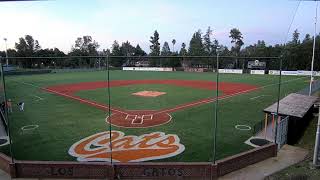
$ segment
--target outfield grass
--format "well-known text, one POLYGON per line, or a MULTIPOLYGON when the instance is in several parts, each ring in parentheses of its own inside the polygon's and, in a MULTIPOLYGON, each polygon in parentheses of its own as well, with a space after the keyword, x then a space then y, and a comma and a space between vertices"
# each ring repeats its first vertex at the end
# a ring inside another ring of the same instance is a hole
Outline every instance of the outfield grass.
MULTIPOLYGON (((5 78, 8 97, 16 104, 20 101, 25 101, 25 111, 20 113, 15 105, 13 113, 9 115, 13 145, 13 154, 16 159, 31 160, 76 160, 67 153, 70 146, 81 139, 96 133, 109 130, 109 125, 105 122, 106 112, 70 99, 43 91, 39 88, 53 85, 83 82, 106 81, 108 74, 104 71, 97 71, 93 72, 76 72, 21 76, 9 76, 5 78), (21 127, 35 123, 40 127, 32 131, 22 131, 21 127)), ((217 150, 217 160, 251 148, 243 142, 252 136, 252 131, 238 131, 234 126, 238 124, 244 124, 252 127, 264 118, 262 110, 276 101, 278 89, 278 76, 262 75, 248 75, 220 74, 219 82, 231 82, 244 83, 264 87, 259 90, 219 101, 218 111, 217 150)), ((196 161, 212 161, 213 147, 213 128, 215 103, 210 103, 171 113, 173 119, 167 124, 151 128, 129 129, 112 126, 112 130, 119 130, 128 135, 140 135, 157 131, 178 135, 182 143, 186 148, 182 154, 158 161, 181 161, 185 162, 196 161)), ((203 98, 215 96, 215 91, 204 90, 166 85, 137 85, 128 87, 111 87, 111 104, 116 106, 133 109, 147 108, 152 109, 161 109, 167 107, 173 107, 179 104, 203 98), (152 99, 131 96, 132 92, 148 89, 166 91, 168 94, 152 99)), ((110 80, 149 79, 175 79, 216 81, 216 74, 210 73, 164 72, 146 72, 110 71, 110 80)), ((308 77, 284 76, 281 92, 282 97, 289 93, 298 91, 306 86, 308 77)), ((80 91, 77 95, 105 104, 108 103, 107 88, 88 91, 80 91)), ((1 147, 3 151, 8 152, 8 147, 1 147)))

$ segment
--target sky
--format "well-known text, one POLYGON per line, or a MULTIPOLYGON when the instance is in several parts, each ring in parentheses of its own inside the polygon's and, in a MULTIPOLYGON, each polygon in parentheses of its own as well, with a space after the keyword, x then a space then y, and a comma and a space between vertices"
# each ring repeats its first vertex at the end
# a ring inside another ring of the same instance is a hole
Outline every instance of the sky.
MULTIPOLYGON (((245 46, 255 43, 259 40, 264 40, 269 45, 281 43, 291 39, 292 33, 296 28, 300 31, 302 40, 306 33, 313 34, 314 30, 315 2, 309 1, 301 2, 291 28, 287 37, 288 29, 294 16, 295 10, 300 1, 287 0, 175 0, 51 0, 46 1, 20 2, 0 2, 0 51, 5 49, 3 38, 7 38, 7 48, 13 48, 18 39, 28 34, 38 40, 42 48, 52 48, 56 47, 65 52, 69 52, 77 37, 89 35, 100 44, 100 50, 110 48, 115 39, 119 42, 130 41, 132 45, 138 44, 149 53, 150 37, 156 29, 159 33, 161 46, 165 40, 169 42, 176 38, 176 50, 180 49, 182 42, 189 44, 192 34, 199 29, 204 33, 209 25, 213 31, 213 37, 223 45, 231 46, 229 35, 230 29, 237 28, 242 32, 245 46)), ((316 28, 320 31, 320 25, 316 28)))

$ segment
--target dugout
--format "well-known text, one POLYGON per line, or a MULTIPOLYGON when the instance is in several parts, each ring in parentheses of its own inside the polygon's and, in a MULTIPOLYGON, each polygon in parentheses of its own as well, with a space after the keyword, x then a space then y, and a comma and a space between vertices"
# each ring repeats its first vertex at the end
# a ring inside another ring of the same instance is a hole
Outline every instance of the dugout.
MULTIPOLYGON (((293 93, 285 97, 279 101, 279 110, 278 114, 281 116, 289 116, 288 128, 287 133, 287 144, 294 144, 299 140, 303 133, 313 116, 314 108, 314 104, 318 101, 318 97, 304 95, 293 93)), ((265 113, 272 115, 272 114, 276 114, 277 110, 277 107, 278 103, 275 103, 265 109, 264 110, 265 113)))

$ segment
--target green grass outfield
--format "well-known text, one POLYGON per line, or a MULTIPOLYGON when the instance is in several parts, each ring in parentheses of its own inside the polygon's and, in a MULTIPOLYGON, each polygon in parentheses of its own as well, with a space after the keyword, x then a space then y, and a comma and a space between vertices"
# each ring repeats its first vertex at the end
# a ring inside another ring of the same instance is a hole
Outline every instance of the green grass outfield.
MULTIPOLYGON (((39 75, 17 76, 9 76, 5 78, 7 95, 14 103, 14 112, 9 115, 13 145, 13 154, 15 159, 24 160, 60 160, 75 161, 76 159, 68 154, 69 146, 82 139, 91 135, 108 130, 109 124, 105 123, 106 112, 83 103, 43 91, 38 88, 55 85, 84 82, 107 81, 107 71, 96 71, 94 72, 79 72, 55 73, 39 75), (22 127, 31 124, 39 125, 38 129, 27 131, 20 130, 22 127), (16 105, 20 101, 25 101, 25 111, 21 113, 16 105)), ((279 76, 265 75, 250 75, 220 74, 219 81, 224 82, 231 82, 244 83, 263 87, 259 90, 225 99, 219 101, 218 112, 217 151, 217 160, 249 149, 250 147, 243 142, 252 136, 252 131, 242 131, 235 129, 235 125, 240 124, 247 125, 252 127, 264 118, 263 109, 277 101, 277 97, 279 76)), ((215 103, 210 103, 171 113, 172 119, 168 124, 150 128, 129 129, 112 126, 112 130, 119 130, 128 135, 139 135, 159 131, 169 134, 175 134, 179 136, 181 142, 185 147, 185 151, 179 155, 157 161, 205 162, 213 160, 213 128, 215 103)), ((111 87, 111 104, 126 109, 162 109, 204 98, 215 97, 216 91, 205 90, 167 85, 144 85, 132 85, 124 87, 111 87), (131 96, 131 93, 147 89, 167 92, 167 94, 154 99, 131 96)), ((163 72, 143 72, 121 71, 110 71, 110 80, 149 79, 175 79, 216 81, 216 73, 163 72)), ((282 76, 281 96, 298 91, 307 86, 309 77, 289 76, 282 76)), ((104 104, 108 103, 107 88, 94 90, 77 92, 77 95, 104 104)), ((8 147, 1 147, 2 151, 8 153, 8 147)))

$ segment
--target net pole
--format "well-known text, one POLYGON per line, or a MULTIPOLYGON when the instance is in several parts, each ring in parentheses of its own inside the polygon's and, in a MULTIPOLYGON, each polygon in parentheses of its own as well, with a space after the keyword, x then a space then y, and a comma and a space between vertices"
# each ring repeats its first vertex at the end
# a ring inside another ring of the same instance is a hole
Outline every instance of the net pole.
POLYGON ((266 139, 267 133, 267 123, 268 115, 269 114, 265 113, 265 121, 264 134, 265 139, 266 139))
POLYGON ((112 136, 111 135, 112 130, 111 127, 112 129, 111 124, 112 124, 111 115, 111 101, 110 97, 111 99, 110 84, 110 78, 109 61, 109 56, 107 56, 106 69, 107 67, 107 82, 108 98, 108 110, 109 126, 109 138, 110 144, 109 142, 110 146, 110 160, 111 164, 113 163, 112 150, 112 144, 111 140, 112 136))
POLYGON ((317 167, 318 166, 320 166, 320 106, 318 105, 319 110, 318 119, 317 127, 316 136, 314 150, 313 161, 313 165, 317 167))
MULTIPOLYGON (((3 86, 4 92, 5 108, 5 114, 7 121, 8 128, 7 128, 9 140, 9 149, 11 157, 11 163, 14 163, 14 157, 12 143, 11 129, 11 123, 9 119, 8 111, 7 98, 6 89, 6 85, 4 75, 3 67, 1 61, 0 61, 2 76, 3 86)), ((7 57, 6 59, 8 59, 7 57)))
MULTIPOLYGON (((282 72, 282 66, 283 60, 282 62, 283 57, 284 56, 280 57, 280 63, 279 68, 280 72, 279 77, 278 88, 277 103, 276 115, 278 116, 279 114, 280 104, 281 88, 282 72)), ((277 122, 275 125, 274 143, 276 144, 277 142, 276 143, 277 139, 277 122)))
POLYGON ((218 106, 219 100, 218 102, 219 91, 218 93, 219 85, 219 73, 218 69, 219 65, 219 53, 217 53, 216 63, 217 67, 216 80, 216 96, 215 113, 214 130, 214 149, 213 160, 215 165, 216 161, 216 156, 217 152, 216 154, 217 148, 217 132, 218 126, 217 128, 218 124, 218 106))

